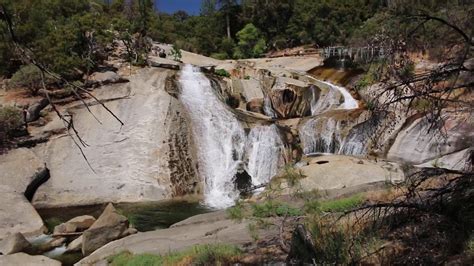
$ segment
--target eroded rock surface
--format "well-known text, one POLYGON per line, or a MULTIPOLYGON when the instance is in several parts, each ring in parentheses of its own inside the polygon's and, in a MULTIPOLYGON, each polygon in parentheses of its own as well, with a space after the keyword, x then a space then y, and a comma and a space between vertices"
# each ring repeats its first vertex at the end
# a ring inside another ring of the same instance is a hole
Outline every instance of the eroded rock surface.
POLYGON ((141 70, 130 78, 130 83, 105 86, 94 91, 96 96, 106 102, 107 107, 123 121, 123 127, 100 105, 90 105, 93 116, 80 104, 67 110, 73 114, 75 126, 87 146, 82 148, 90 167, 78 148, 70 137, 63 135, 52 138, 48 143, 37 146, 35 150, 46 162, 51 172, 51 179, 38 190, 33 201, 35 207, 55 207, 77 205, 85 205, 108 202, 126 202, 155 201, 186 193, 194 193, 200 181, 194 173, 195 169, 192 158, 189 130, 179 101, 168 94, 165 89, 165 81, 170 71, 149 68, 141 70), (102 123, 98 123, 94 116, 102 123))
POLYGON ((61 266, 60 262, 49 258, 45 256, 38 255, 36 256, 32 256, 25 253, 16 253, 16 254, 0 256, 0 265, 11 266, 9 265, 34 266, 61 266))

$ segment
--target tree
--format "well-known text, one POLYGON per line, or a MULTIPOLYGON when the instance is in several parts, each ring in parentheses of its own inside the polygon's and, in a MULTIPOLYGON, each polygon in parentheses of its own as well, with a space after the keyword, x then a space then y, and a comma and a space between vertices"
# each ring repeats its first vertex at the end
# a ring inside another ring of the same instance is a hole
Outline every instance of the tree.
MULTIPOLYGON (((29 88, 28 89, 33 96, 37 96, 38 92, 42 87, 43 78, 40 69, 36 66, 32 64, 23 66, 12 76, 11 81, 11 85, 23 87, 29 88)), ((43 81, 47 83, 52 83, 53 81, 50 77, 43 81)))
POLYGON ((227 35, 228 39, 230 39, 232 38, 231 34, 230 19, 230 15, 232 11, 233 7, 235 7, 237 4, 237 0, 218 0, 220 7, 221 11, 223 11, 225 15, 226 19, 226 23, 227 35))
POLYGON ((260 31, 253 24, 249 23, 240 31, 237 34, 238 41, 236 50, 233 57, 240 58, 257 57, 261 55, 265 50, 266 46, 265 39, 261 35, 260 31))

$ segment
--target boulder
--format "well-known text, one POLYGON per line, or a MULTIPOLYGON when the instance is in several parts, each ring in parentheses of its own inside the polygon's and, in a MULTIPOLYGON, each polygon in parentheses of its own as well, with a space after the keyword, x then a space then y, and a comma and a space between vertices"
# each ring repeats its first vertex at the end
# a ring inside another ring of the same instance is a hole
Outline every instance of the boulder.
POLYGON ((3 239, 0 243, 0 252, 5 255, 13 254, 16 253, 24 251, 32 247, 31 246, 31 245, 22 234, 18 232, 8 236, 7 238, 3 239))
POLYGON ((72 219, 55 227, 54 230, 54 234, 58 234, 71 233, 78 231, 83 231, 87 229, 92 226, 96 220, 93 216, 87 215, 82 215, 84 216, 79 216, 72 219))
POLYGON ((45 168, 43 161, 38 158, 32 150, 24 148, 12 150, 5 154, 0 156, 0 185, 10 186, 13 190, 19 193, 24 193, 29 185, 33 180, 36 174, 41 171, 45 168))
POLYGON ((291 194, 297 191, 310 191, 317 190, 321 192, 321 195, 333 195, 341 193, 355 193, 359 191, 364 191, 368 187, 376 187, 381 184, 392 183, 397 183, 403 181, 405 177, 404 172, 398 164, 381 160, 375 161, 353 157, 340 155, 325 155, 314 157, 306 157, 302 160, 308 164, 301 164, 297 169, 302 174, 302 178, 298 179, 298 184, 295 186, 289 186, 284 178, 283 173, 274 178, 274 182, 280 181, 280 187, 283 191, 283 194, 291 194), (283 177, 281 180, 277 177, 283 177))
POLYGON ((121 83, 128 82, 129 80, 120 76, 120 75, 115 72, 111 71, 107 71, 105 72, 96 72, 89 76, 89 79, 86 85, 91 86, 108 85, 106 84, 121 83))
POLYGON ((96 220, 93 216, 87 215, 82 215, 84 216, 79 216, 72 219, 66 222, 68 224, 73 224, 75 225, 77 230, 80 231, 87 229, 93 225, 96 220))
POLYGON ((49 251, 57 247, 59 247, 63 245, 66 241, 67 239, 64 237, 54 237, 47 241, 47 242, 40 245, 36 248, 38 251, 45 252, 49 251))
POLYGON ((94 224, 82 234, 82 253, 87 256, 97 249, 110 242, 123 237, 126 236, 129 225, 128 219, 124 216, 119 214, 112 204, 110 203, 103 212, 94 224))
POLYGON ((44 98, 39 101, 33 104, 28 108, 26 117, 26 121, 28 122, 32 122, 38 120, 40 117, 40 113, 45 107, 49 105, 49 100, 45 98, 44 98))
POLYGON ((83 240, 83 236, 79 236, 79 237, 75 239, 67 245, 67 252, 72 252, 81 251, 82 247, 83 240))
POLYGON ((180 63, 169 59, 157 57, 153 57, 148 60, 148 64, 153 67, 163 68, 175 70, 179 70, 180 68, 180 63))
POLYGON ((62 234, 72 233, 76 232, 77 227, 75 224, 69 223, 63 223, 54 227, 53 235, 57 235, 62 234))
MULTIPOLYGON (((0 193, 1 197, 0 210, 0 239, 4 238, 12 232, 20 232, 27 237, 44 233, 45 229, 42 219, 33 207, 26 199, 23 194, 15 191, 11 188, 7 186, 0 185, 0 193)), ((26 164, 24 168, 28 167, 26 164)))
POLYGON ((7 266, 11 265, 32 266, 61 266, 60 262, 41 255, 33 256, 23 253, 18 253, 10 255, 0 256, 0 265, 4 265, 7 266))
POLYGON ((274 111, 279 118, 290 118, 306 116, 311 114, 311 102, 314 86, 298 80, 284 77, 277 77, 269 93, 270 98, 274 111))

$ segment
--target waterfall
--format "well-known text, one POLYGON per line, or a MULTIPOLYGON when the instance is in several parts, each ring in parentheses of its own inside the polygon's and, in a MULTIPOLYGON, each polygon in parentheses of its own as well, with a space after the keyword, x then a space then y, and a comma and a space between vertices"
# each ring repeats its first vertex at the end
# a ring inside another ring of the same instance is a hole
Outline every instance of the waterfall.
POLYGON ((317 118, 312 118, 302 125, 300 129, 300 137, 303 144, 303 150, 304 154, 321 153, 335 153, 339 150, 340 144, 340 138, 339 133, 341 129, 340 127, 340 123, 334 119, 330 118, 326 120, 327 121, 317 118))
POLYGON ((283 143, 278 132, 278 128, 274 125, 269 126, 257 126, 251 130, 248 136, 246 146, 246 156, 248 159, 248 164, 247 169, 248 173, 252 178, 252 185, 260 185, 268 182, 277 172, 280 165, 280 161, 281 155, 284 149, 283 143))
POLYGON ((319 98, 317 97, 316 92, 316 88, 312 88, 311 112, 313 116, 324 112, 334 107, 339 105, 339 95, 335 92, 338 91, 330 87, 329 90, 325 94, 321 96, 321 92, 319 98))
POLYGON ((274 125, 266 126, 262 125, 252 128, 247 136, 239 121, 223 102, 219 99, 205 75, 190 65, 186 65, 182 70, 179 81, 182 86, 180 99, 190 116, 194 140, 197 150, 199 169, 205 183, 204 195, 206 204, 211 207, 218 208, 224 208, 233 205, 239 194, 234 181, 237 172, 245 169, 250 176, 252 185, 258 185, 266 183, 277 173, 284 148, 283 143, 278 132, 278 128, 274 125))
POLYGON ((232 113, 219 99, 212 88, 209 80, 202 73, 195 69, 190 65, 186 65, 181 72, 180 81, 182 89, 180 99, 187 110, 191 119, 194 139, 196 144, 199 163, 199 171, 205 181, 205 203, 211 207, 222 208, 233 205, 235 200, 238 196, 233 180, 237 170, 242 167, 245 139, 245 133, 239 122, 232 113))
POLYGON ((277 116, 271 104, 271 100, 269 96, 267 94, 264 99, 264 109, 263 107, 264 114, 272 118, 277 118, 277 116))
POLYGON ((336 89, 337 90, 342 94, 344 98, 344 102, 341 109, 354 109, 358 108, 358 104, 357 100, 354 99, 347 89, 344 88, 325 81, 318 80, 319 82, 324 84, 328 86, 332 89, 336 89))

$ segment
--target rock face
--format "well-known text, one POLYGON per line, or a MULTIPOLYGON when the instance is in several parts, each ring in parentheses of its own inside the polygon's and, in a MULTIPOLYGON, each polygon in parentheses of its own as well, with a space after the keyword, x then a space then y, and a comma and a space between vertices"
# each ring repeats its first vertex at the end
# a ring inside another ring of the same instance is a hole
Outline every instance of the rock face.
POLYGON ((126 84, 116 84, 102 87, 94 91, 96 96, 105 101, 108 108, 112 111, 124 122, 123 127, 105 110, 99 105, 93 105, 89 107, 101 124, 81 105, 67 110, 74 115, 74 123, 82 138, 89 145, 83 149, 93 170, 89 166, 72 140, 66 136, 60 136, 52 139, 47 143, 36 146, 34 150, 44 158, 51 172, 51 179, 40 187, 33 200, 35 207, 56 207, 76 205, 87 205, 108 202, 126 202, 155 201, 198 191, 200 182, 195 169, 188 124, 180 103, 165 91, 165 80, 171 71, 147 68, 130 77, 130 82, 126 84))
MULTIPOLYGON (((284 192, 290 194, 295 189, 305 191, 319 190, 324 193, 331 193, 338 190, 345 190, 349 191, 359 189, 366 185, 378 183, 396 183, 404 180, 404 174, 402 170, 396 163, 392 163, 379 160, 378 162, 346 156, 338 155, 326 155, 306 158, 300 163, 299 169, 305 178, 299 179, 299 185, 284 192)), ((280 184, 282 189, 288 188, 286 182, 280 184)))
POLYGON ((37 173, 44 169, 44 162, 39 159, 31 150, 24 148, 10 150, 7 154, 0 156, 0 185, 10 186, 13 190, 19 193, 24 193, 31 182, 32 182, 35 175, 37 173))
POLYGON ((25 238, 21 233, 13 233, 15 234, 10 235, 6 238, 0 242, 0 251, 3 255, 7 255, 16 253, 24 251, 31 247, 31 245, 25 238))
MULTIPOLYGON (((416 120, 400 132, 395 140, 386 157, 391 160, 395 160, 407 162, 415 164, 421 164, 433 161, 434 166, 436 166, 436 159, 470 148, 474 146, 474 116, 471 114, 462 114, 461 113, 451 115, 443 114, 444 124, 442 129, 432 128, 427 118, 421 118, 416 120)), ((458 166, 459 169, 469 168, 469 164, 472 164, 472 160, 467 156, 461 156, 461 158, 467 157, 464 163, 458 160, 453 164, 458 166)), ((449 157, 444 162, 449 166, 449 157)), ((451 161, 456 160, 456 156, 453 156, 451 161)), ((436 167, 443 167, 441 164, 436 167)))
POLYGON ((82 236, 82 252, 84 255, 88 255, 97 249, 110 242, 128 235, 129 224, 128 220, 125 216, 118 214, 116 209, 110 203, 105 209, 98 219, 94 223, 91 227, 84 232, 82 236))
POLYGON ((4 265, 7 266, 11 265, 32 266, 61 266, 60 262, 49 258, 45 256, 33 256, 23 253, 17 253, 10 255, 0 256, 0 265, 4 265))
POLYGON ((281 77, 277 77, 271 89, 268 93, 274 110, 278 118, 289 118, 306 116, 311 114, 311 103, 313 86, 301 81, 289 78, 281 77))
POLYGON ((22 193, 18 193, 8 186, 0 185, 0 193, 1 197, 0 210, 0 239, 2 239, 13 232, 20 232, 26 236, 39 235, 45 231, 45 227, 41 218, 31 204, 26 199, 22 193))

